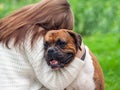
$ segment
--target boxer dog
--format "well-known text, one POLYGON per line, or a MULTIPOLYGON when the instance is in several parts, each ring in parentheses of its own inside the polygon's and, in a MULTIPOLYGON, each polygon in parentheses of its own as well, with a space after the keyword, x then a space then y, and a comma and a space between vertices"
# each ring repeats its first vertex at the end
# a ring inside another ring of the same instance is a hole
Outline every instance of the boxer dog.
POLYGON ((67 90, 104 90, 104 80, 102 71, 100 66, 96 58, 92 52, 84 45, 82 41, 82 37, 78 34, 70 30, 60 29, 62 30, 54 30, 48 31, 44 37, 44 45, 45 53, 44 53, 46 61, 48 65, 52 69, 56 71, 59 71, 60 69, 64 69, 64 67, 68 67, 72 62, 74 59, 77 53, 78 52, 79 52, 79 56, 80 60, 81 60, 85 63, 81 70, 80 71, 78 76, 69 86, 64 89, 67 90))

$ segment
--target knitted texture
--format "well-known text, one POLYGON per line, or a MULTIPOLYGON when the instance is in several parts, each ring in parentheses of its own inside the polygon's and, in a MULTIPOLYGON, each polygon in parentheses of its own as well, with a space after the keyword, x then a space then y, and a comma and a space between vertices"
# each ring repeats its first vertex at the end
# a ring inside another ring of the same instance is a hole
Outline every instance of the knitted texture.
POLYGON ((26 41, 26 42, 21 49, 15 48, 14 47, 12 44, 10 45, 11 49, 6 48, 3 44, 0 44, 0 90, 62 90, 71 84, 74 79, 76 78, 79 73, 80 70, 84 63, 83 61, 77 58, 67 67, 58 71, 55 71, 50 68, 47 64, 44 58, 43 42, 43 38, 38 39, 38 40, 35 44, 31 50, 30 39, 29 37, 26 41))
POLYGON ((2 44, 0 44, 0 90, 37 90, 41 87, 34 74, 34 72, 31 66, 31 65, 28 60, 25 56, 23 52, 21 52, 18 50, 14 48, 9 49, 7 48, 2 44))
POLYGON ((85 63, 80 71, 79 75, 78 76, 66 89, 67 90, 95 90, 94 74, 94 69, 93 62, 92 58, 89 53, 89 48, 86 46, 85 45, 86 55, 84 60, 84 64, 85 63))

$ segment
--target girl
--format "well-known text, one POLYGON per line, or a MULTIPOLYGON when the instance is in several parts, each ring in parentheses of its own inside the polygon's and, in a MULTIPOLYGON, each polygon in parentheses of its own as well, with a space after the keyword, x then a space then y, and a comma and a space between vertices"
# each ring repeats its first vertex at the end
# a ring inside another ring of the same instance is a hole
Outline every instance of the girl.
POLYGON ((83 62, 77 58, 76 58, 75 62, 74 62, 64 70, 61 70, 60 73, 53 71, 48 67, 44 58, 43 41, 43 37, 47 31, 52 30, 67 29, 72 30, 73 28, 74 21, 72 12, 68 3, 67 0, 42 0, 41 2, 24 7, 11 15, 2 19, 1 18, 0 25, 0 90, 48 90, 46 89, 55 90, 62 90, 66 88, 77 76, 78 75, 80 66, 82 66, 83 62), (62 81, 57 82, 58 79, 62 81), (78 63, 75 66, 74 63, 78 63))

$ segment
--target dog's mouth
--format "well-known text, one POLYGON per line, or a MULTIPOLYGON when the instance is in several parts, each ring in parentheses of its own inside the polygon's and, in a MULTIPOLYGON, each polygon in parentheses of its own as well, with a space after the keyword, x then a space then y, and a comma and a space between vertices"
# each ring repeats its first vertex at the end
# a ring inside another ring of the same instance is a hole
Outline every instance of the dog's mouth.
POLYGON ((71 62, 73 58, 73 54, 69 54, 66 58, 61 58, 61 60, 51 59, 48 61, 49 67, 50 65, 53 70, 58 70, 62 68, 64 68, 65 65, 70 63, 71 62))
POLYGON ((59 69, 64 67, 64 64, 61 63, 57 60, 52 59, 52 60, 49 61, 49 63, 52 69, 56 70, 60 70, 59 69))

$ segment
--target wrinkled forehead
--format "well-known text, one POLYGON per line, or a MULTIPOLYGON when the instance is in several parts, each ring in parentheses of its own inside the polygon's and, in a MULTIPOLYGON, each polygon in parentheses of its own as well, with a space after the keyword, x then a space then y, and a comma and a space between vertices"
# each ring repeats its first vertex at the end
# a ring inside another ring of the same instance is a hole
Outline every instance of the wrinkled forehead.
POLYGON ((70 37, 70 35, 66 32, 68 31, 62 30, 50 30, 52 31, 48 31, 47 34, 46 34, 44 39, 46 40, 44 41, 57 41, 58 39, 62 39, 63 41, 67 41, 70 37))

